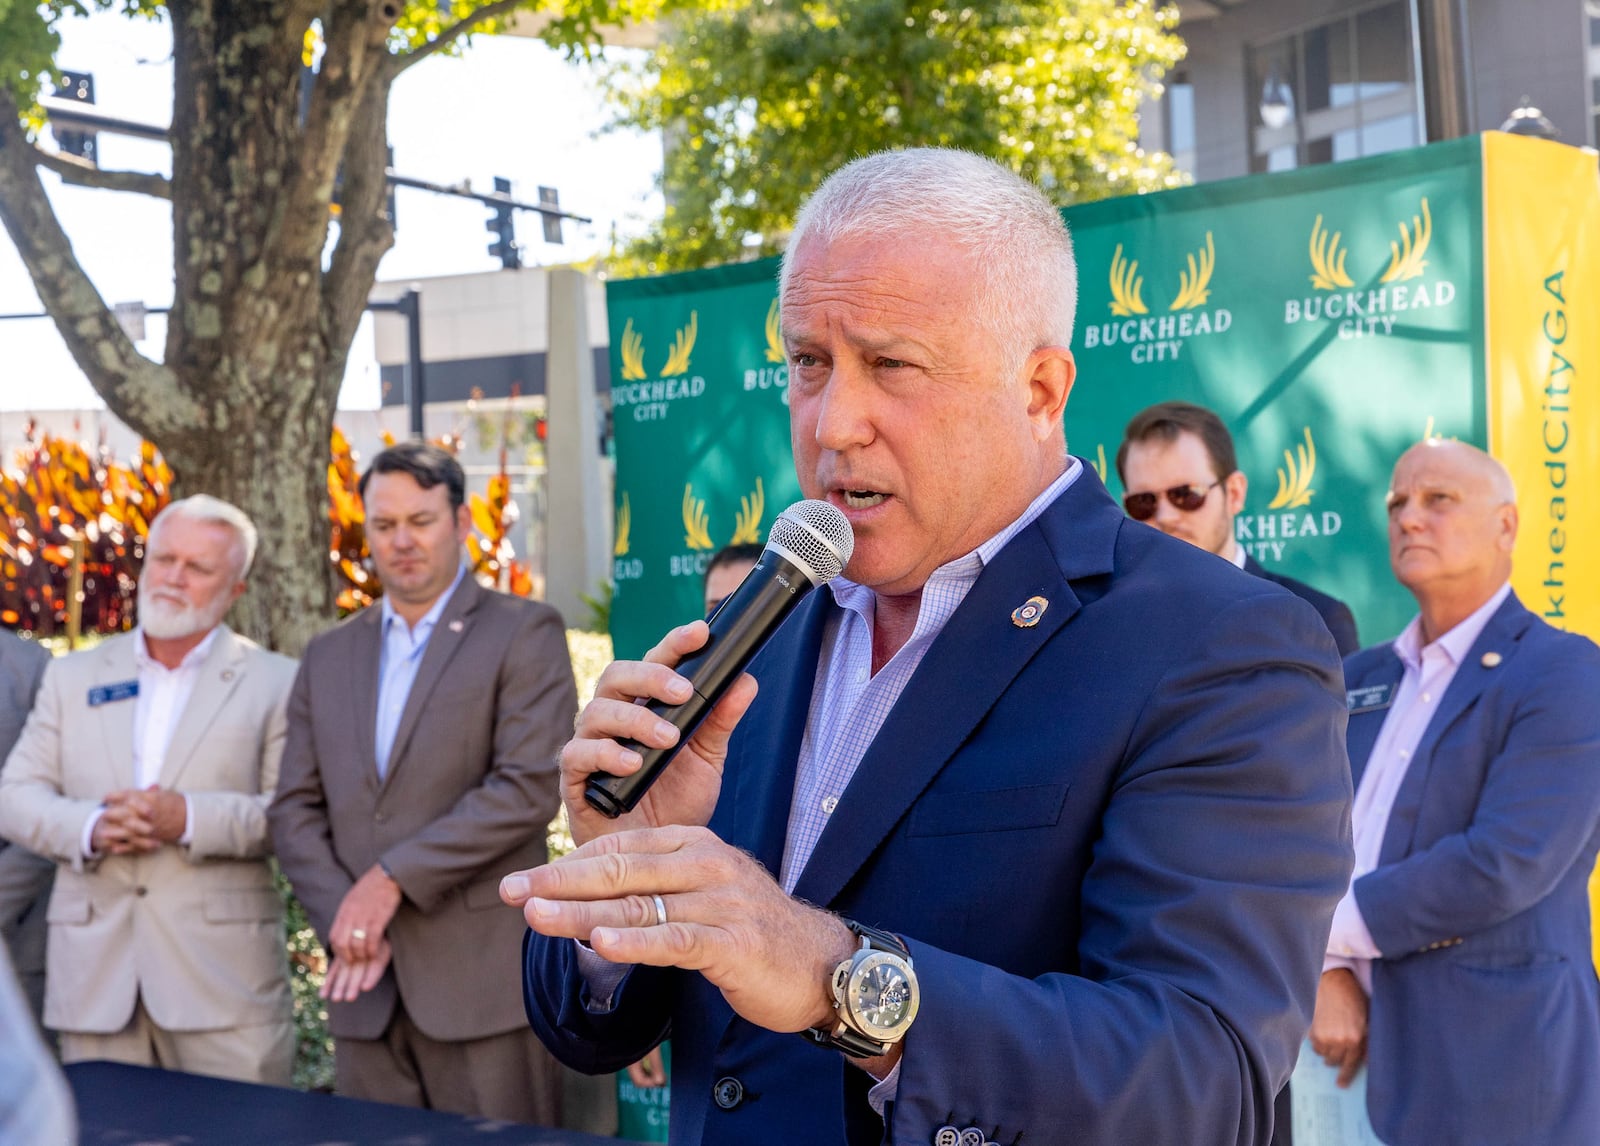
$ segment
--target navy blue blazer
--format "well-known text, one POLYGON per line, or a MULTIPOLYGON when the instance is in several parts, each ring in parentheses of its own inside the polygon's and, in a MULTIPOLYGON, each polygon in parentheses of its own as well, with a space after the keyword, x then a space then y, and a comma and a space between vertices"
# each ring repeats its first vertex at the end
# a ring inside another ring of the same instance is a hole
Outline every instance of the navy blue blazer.
MULTIPOLYGON (((1586 638, 1555 630, 1510 596, 1492 617, 1444 694, 1412 758, 1389 819, 1377 869, 1354 883, 1357 904, 1383 958, 1374 962, 1370 1012, 1368 1106, 1375 1131, 1389 1146, 1591 1146, 1600 1139, 1600 1000, 1592 954, 1587 883, 1600 843, 1600 648, 1586 638)), ((1370 703, 1401 680, 1404 667, 1388 643, 1363 651, 1345 662, 1353 700, 1370 703)), ((1359 784, 1388 709, 1352 712, 1348 734, 1354 784, 1359 784)))
POLYGON ((1347 656, 1359 650, 1360 646, 1356 623, 1351 611, 1345 603, 1294 578, 1269 571, 1254 558, 1246 554, 1243 571, 1276 583, 1312 605, 1321 617, 1333 637, 1341 655, 1347 656))
MULTIPOLYGON (((1076 483, 994 558, 935 641, 844 792, 794 892, 802 899, 907 937, 922 987, 922 1009, 907 1040, 888 1130, 864 1101, 869 1079, 837 1053, 745 1023, 698 973, 635 967, 604 1015, 587 1010, 571 941, 528 938, 524 994, 531 1024, 559 1059, 583 1071, 616 1071, 670 1034, 674 1049, 672 1143, 929 1143, 940 1125, 977 1126, 999 1143, 1266 1144, 1274 1101, 1309 1023, 1331 918, 1352 867, 1340 665, 1324 624, 1304 602, 1189 545, 1129 522, 1087 465, 1076 483), (1050 602, 1037 626, 1018 627, 1011 613, 1034 595, 1050 602)), ((805 602, 753 665, 761 694, 734 735, 712 830, 779 870, 798 756, 832 593, 818 592, 805 602)))

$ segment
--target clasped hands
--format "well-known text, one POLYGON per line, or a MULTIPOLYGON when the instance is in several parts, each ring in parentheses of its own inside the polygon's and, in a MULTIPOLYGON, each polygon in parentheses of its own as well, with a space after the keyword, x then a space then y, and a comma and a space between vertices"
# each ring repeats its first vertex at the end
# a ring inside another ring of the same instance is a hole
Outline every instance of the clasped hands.
POLYGON ((175 843, 182 838, 187 826, 187 803, 182 794, 153 785, 145 789, 124 789, 109 793, 103 800, 103 809, 92 830, 90 845, 95 854, 121 855, 151 853, 168 843, 175 843))
POLYGON ((379 865, 374 864, 356 882, 343 898, 329 932, 328 944, 333 954, 318 996, 325 1000, 349 1003, 377 985, 386 970, 392 954, 392 947, 385 933, 402 899, 401 887, 379 865))
POLYGON ((777 1032, 795 1032, 832 1021, 833 1005, 827 986, 833 968, 857 947, 853 935, 838 917, 790 897, 758 862, 705 828, 716 805, 730 734, 756 697, 756 680, 745 674, 731 688, 633 812, 610 821, 583 800, 584 781, 597 770, 626 775, 638 769, 641 757, 616 742, 627 737, 660 748, 676 743, 677 730, 634 700, 645 697, 678 704, 688 697, 689 683, 669 667, 703 645, 710 631, 699 621, 671 631, 641 662, 614 662, 604 671, 561 756, 562 795, 577 849, 550 864, 506 876, 500 888, 503 901, 521 909, 530 928, 544 935, 584 940, 607 961, 694 969, 720 989, 732 1008, 749 1022, 777 1032), (660 920, 657 897, 666 913, 660 920))

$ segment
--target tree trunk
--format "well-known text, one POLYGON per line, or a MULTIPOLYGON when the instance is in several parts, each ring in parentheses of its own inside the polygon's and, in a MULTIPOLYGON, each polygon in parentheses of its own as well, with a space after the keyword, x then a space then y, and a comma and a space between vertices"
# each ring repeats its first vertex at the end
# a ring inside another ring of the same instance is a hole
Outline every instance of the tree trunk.
MULTIPOLYGON (((296 655, 333 615, 335 593, 330 562, 327 479, 333 411, 324 399, 321 371, 314 370, 272 374, 272 401, 257 407, 248 403, 224 404, 212 410, 213 423, 223 428, 168 453, 180 496, 202 490, 237 505, 256 524, 260 539, 246 594, 233 609, 229 621, 236 629, 274 648, 296 655)), ((236 361, 249 361, 251 346, 240 346, 236 361)))

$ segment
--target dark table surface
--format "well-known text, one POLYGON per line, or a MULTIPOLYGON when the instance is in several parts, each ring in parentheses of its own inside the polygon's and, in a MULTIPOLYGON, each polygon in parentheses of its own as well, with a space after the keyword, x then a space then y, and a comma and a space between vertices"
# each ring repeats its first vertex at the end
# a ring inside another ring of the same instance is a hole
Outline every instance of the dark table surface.
POLYGON ((107 1062, 86 1062, 63 1068, 77 1102, 82 1146, 465 1146, 619 1146, 620 1140, 569 1131, 528 1126, 107 1062))

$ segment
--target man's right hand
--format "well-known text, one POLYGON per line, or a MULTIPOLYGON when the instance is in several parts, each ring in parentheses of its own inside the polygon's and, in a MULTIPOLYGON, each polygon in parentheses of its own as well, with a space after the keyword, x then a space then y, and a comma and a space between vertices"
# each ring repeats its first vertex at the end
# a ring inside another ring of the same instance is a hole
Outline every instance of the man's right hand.
POLYGON ((1353 972, 1344 968, 1333 968, 1324 972, 1319 983, 1310 1038, 1313 1051, 1322 1056, 1326 1065, 1340 1069, 1336 1084, 1343 1089, 1351 1086, 1366 1058, 1368 1027, 1368 998, 1353 972))
POLYGON ((615 661, 601 673, 593 700, 579 713, 574 736, 561 753, 562 795, 574 841, 579 847, 600 835, 629 829, 672 825, 703 826, 708 822, 717 802, 729 736, 756 696, 756 681, 746 673, 735 682, 633 811, 614 820, 604 817, 584 800, 584 783, 595 771, 627 776, 638 769, 641 757, 616 742, 627 737, 651 747, 669 747, 679 738, 675 728, 636 702, 639 697, 680 705, 691 695, 688 681, 670 668, 705 644, 710 631, 703 620, 671 630, 640 662, 615 661))

